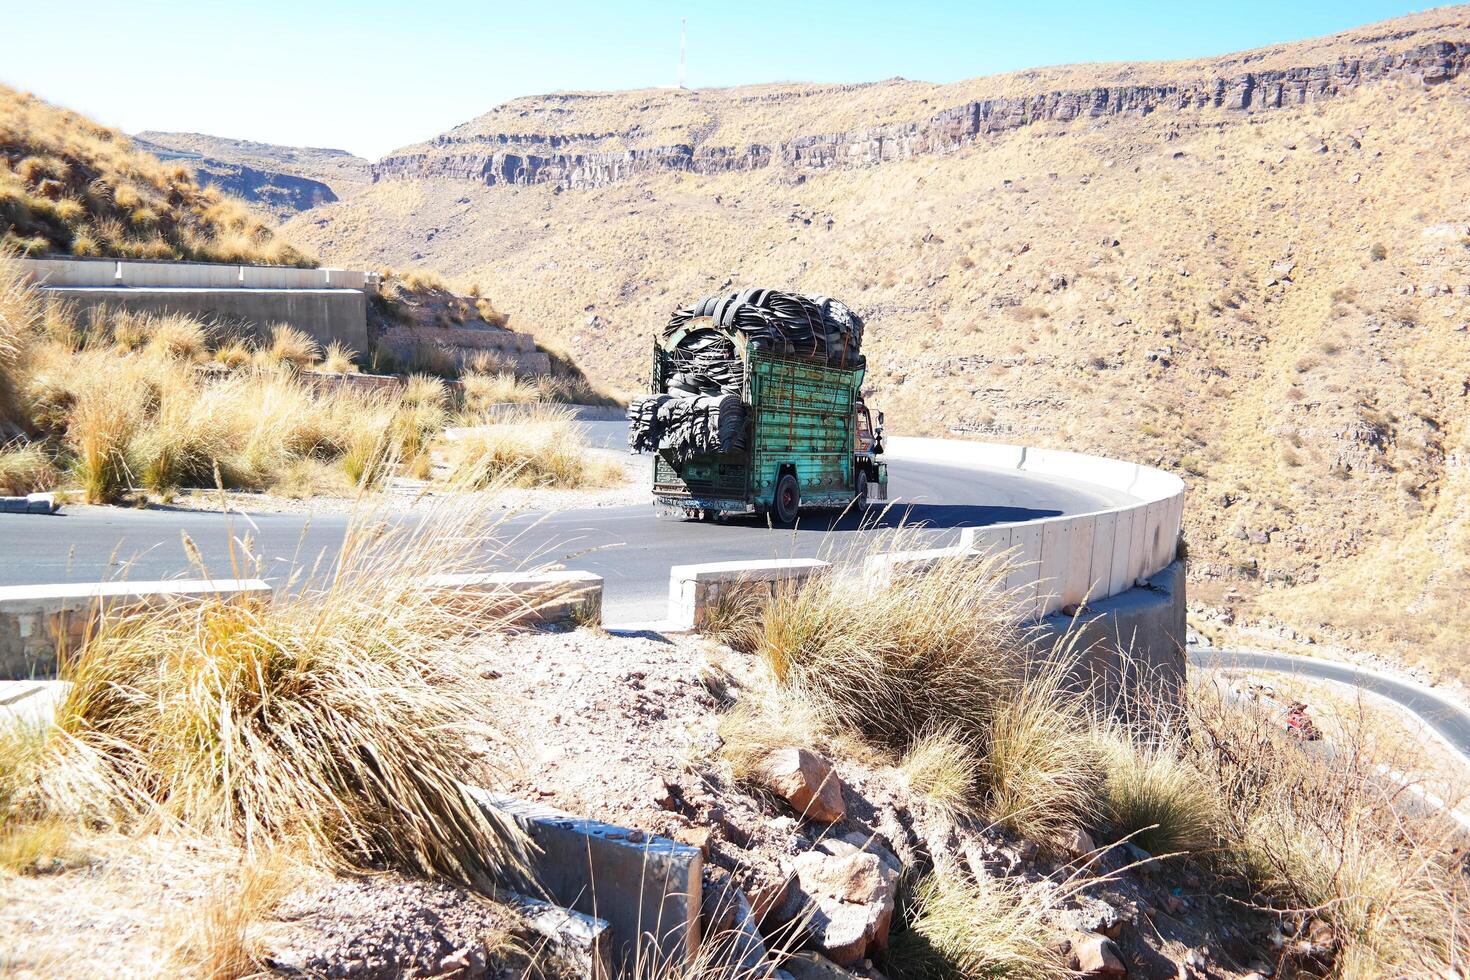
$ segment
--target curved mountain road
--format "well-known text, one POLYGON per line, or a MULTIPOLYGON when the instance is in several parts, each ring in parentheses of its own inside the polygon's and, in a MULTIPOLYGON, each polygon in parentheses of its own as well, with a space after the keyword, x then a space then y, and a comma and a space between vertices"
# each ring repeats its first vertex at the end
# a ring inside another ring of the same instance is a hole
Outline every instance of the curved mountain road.
POLYGON ((1191 647, 1189 653, 1190 664, 1209 669, 1238 668, 1292 674, 1315 679, 1342 682, 1388 698, 1406 708, 1430 726, 1460 757, 1462 762, 1470 767, 1470 711, 1422 685, 1349 664, 1288 654, 1191 647))
MULTIPOLYGON (((340 546, 348 521, 347 515, 253 514, 227 515, 195 511, 74 506, 53 517, 0 514, 0 585, 101 581, 122 576, 139 581, 193 575, 181 545, 181 532, 192 538, 213 575, 230 577, 229 536, 251 532, 266 580, 279 585, 294 569, 329 562, 340 546)), ((553 562, 605 576, 605 615, 614 622, 662 619, 667 611, 668 568, 676 564, 773 557, 813 557, 857 547, 873 532, 874 509, 865 527, 856 514, 804 513, 796 529, 772 529, 751 516, 713 524, 659 518, 650 504, 519 514, 504 523, 505 549, 486 564, 504 569, 553 562)), ((954 543, 959 528, 1084 513, 1128 502, 1128 496, 1104 487, 1006 470, 947 466, 890 456, 890 498, 897 503, 876 526, 890 528, 902 521, 925 526, 915 533, 928 547, 954 543)), ((604 448, 625 445, 626 424, 621 422, 582 422, 591 442, 604 448)))

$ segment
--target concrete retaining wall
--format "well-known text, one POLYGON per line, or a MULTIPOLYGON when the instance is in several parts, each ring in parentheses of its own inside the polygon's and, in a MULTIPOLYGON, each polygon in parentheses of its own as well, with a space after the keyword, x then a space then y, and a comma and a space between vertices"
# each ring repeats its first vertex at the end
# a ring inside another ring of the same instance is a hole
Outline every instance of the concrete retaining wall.
POLYGON ((83 309, 106 307, 151 314, 183 314, 206 320, 236 324, 260 332, 277 322, 287 322, 306 332, 323 347, 335 341, 361 353, 368 349, 365 293, 357 290, 337 289, 170 287, 47 287, 43 292, 83 309))
POLYGON ((268 597, 272 589, 264 581, 252 580, 184 580, 0 587, 0 679, 23 679, 51 675, 57 670, 58 654, 77 649, 104 611, 120 612, 183 599, 239 599, 268 597))
POLYGON ((987 553, 1014 551, 1016 556, 1010 584, 1030 596, 1037 618, 1081 602, 1085 596, 1100 598, 1119 593, 1166 568, 1176 558, 1184 505, 1184 484, 1177 476, 1152 467, 1078 453, 966 441, 900 437, 888 440, 889 457, 937 462, 952 465, 1009 469, 1104 487, 1136 498, 1135 502, 1090 513, 963 530, 960 546, 987 553))
POLYGON ((211 288, 218 289, 256 288, 271 289, 343 289, 361 291, 365 289, 367 274, 361 271, 209 263, 167 262, 103 259, 48 258, 21 260, 22 266, 38 284, 47 287, 211 288))

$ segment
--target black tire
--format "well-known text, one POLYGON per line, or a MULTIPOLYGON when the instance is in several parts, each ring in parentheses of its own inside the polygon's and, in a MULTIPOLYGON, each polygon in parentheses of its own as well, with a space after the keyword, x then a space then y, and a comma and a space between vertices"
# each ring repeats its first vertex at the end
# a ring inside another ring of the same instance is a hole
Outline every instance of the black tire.
POLYGON ((864 508, 867 504, 869 479, 866 470, 859 470, 856 479, 856 484, 855 503, 858 508, 864 508))
POLYGON ((774 493, 771 514, 774 523, 781 526, 790 526, 795 524, 799 512, 800 500, 799 484, 794 474, 786 473, 779 478, 774 493))

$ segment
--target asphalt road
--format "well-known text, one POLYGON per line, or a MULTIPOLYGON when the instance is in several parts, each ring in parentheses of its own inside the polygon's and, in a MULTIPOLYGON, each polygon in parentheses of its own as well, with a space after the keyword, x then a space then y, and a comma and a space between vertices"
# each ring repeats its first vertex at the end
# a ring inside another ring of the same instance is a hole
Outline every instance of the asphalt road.
POLYGON ((1391 699, 1407 708, 1431 727, 1470 764, 1470 713, 1451 701, 1421 686, 1347 664, 1313 658, 1279 654, 1190 647, 1191 665, 1207 668, 1237 668, 1272 671, 1346 683, 1391 699))
MULTIPOLYGON (((0 514, 0 585, 99 581, 123 576, 136 581, 193 575, 182 548, 181 532, 191 536, 214 577, 230 577, 229 538, 249 531, 264 562, 263 575, 274 584, 284 581, 293 568, 311 568, 319 559, 328 562, 341 544, 348 519, 345 515, 235 514, 72 506, 51 517, 0 514)), ((504 523, 505 544, 502 555, 486 557, 488 568, 512 568, 551 562, 600 574, 605 577, 605 615, 609 622, 654 621, 666 615, 668 570, 674 564, 774 557, 818 557, 861 546, 861 538, 872 533, 853 513, 840 520, 827 513, 804 514, 796 530, 772 529, 752 517, 711 524, 659 518, 650 504, 518 515, 504 523)), ((1010 470, 961 468, 889 457, 890 498, 898 503, 878 525, 922 524, 926 546, 954 543, 959 528, 1088 512, 1126 502, 1129 498, 1105 487, 1046 479, 1010 470)), ((583 423, 592 442, 609 447, 625 444, 625 422, 583 423)))

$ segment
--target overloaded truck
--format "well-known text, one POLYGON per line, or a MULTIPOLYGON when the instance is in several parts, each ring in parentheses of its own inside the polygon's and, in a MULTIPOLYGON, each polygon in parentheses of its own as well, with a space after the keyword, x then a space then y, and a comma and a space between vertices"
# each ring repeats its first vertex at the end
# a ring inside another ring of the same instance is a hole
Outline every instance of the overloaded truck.
POLYGON ((707 298, 675 313, 654 344, 650 393, 629 405, 630 445, 634 451, 656 453, 652 496, 665 511, 700 520, 755 512, 785 526, 794 523, 801 508, 841 508, 887 498, 887 468, 881 460, 883 413, 878 413, 876 426, 861 393, 866 364, 861 351, 862 321, 844 305, 830 298, 761 288, 707 298))

